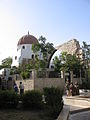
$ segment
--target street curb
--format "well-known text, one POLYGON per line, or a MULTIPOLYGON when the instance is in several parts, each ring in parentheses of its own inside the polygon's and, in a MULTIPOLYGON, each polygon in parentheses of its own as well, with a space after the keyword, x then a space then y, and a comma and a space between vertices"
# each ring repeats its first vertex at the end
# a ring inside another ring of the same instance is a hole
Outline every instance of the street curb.
POLYGON ((68 120, 69 116, 70 107, 68 105, 64 105, 62 110, 57 119, 55 120, 68 120))

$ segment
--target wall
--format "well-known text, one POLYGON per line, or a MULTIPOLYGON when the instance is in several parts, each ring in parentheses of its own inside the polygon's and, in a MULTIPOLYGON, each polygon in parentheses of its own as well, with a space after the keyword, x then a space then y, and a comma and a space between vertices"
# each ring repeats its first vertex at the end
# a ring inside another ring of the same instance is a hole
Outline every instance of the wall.
POLYGON ((49 77, 43 78, 37 78, 37 72, 34 70, 32 70, 32 79, 20 80, 16 80, 17 85, 19 86, 20 82, 22 81, 24 85, 25 90, 34 90, 32 89, 39 90, 43 90, 44 87, 53 87, 51 86, 55 87, 58 87, 62 89, 64 89, 65 83, 65 79, 63 78, 47 78, 49 77))
POLYGON ((58 87, 63 89, 64 87, 64 79, 58 78, 37 78, 39 79, 32 80, 17 80, 16 82, 19 88, 19 85, 20 81, 22 81, 24 85, 25 91, 28 90, 34 90, 32 89, 39 90, 43 90, 44 87, 53 87, 51 86, 56 87, 58 87))
POLYGON ((78 49, 79 51, 80 47, 79 41, 75 40, 77 39, 73 39, 63 44, 56 47, 56 49, 60 50, 62 52, 67 52, 69 54, 75 54, 77 51, 78 49))
POLYGON ((24 88, 25 92, 27 90, 33 90, 34 88, 34 80, 28 79, 26 80, 17 80, 16 83, 18 85, 18 89, 19 87, 20 82, 22 82, 24 84, 24 88))
POLYGON ((64 79, 60 78, 38 78, 40 79, 35 79, 35 81, 34 86, 36 90, 43 90, 44 87, 53 87, 51 86, 55 87, 58 87, 62 89, 64 88, 64 83, 65 83, 64 79))

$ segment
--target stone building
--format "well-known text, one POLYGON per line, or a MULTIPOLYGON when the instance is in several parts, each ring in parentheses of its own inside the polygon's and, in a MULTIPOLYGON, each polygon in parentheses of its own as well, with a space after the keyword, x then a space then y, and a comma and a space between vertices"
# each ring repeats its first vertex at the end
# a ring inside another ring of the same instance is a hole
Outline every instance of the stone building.
POLYGON ((41 61, 43 58, 43 56, 41 52, 40 51, 36 53, 33 52, 32 47, 33 44, 37 44, 38 42, 37 38, 32 35, 29 34, 29 31, 28 34, 21 37, 19 41, 18 40, 16 55, 13 56, 13 59, 12 66, 19 66, 19 64, 27 63, 32 59, 35 57, 36 54, 41 61))

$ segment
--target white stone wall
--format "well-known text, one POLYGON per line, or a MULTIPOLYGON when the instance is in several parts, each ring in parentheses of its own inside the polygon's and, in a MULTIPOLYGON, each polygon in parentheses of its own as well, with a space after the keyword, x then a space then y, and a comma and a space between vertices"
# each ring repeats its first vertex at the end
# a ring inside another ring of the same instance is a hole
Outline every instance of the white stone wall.
POLYGON ((32 58, 32 54, 34 54, 32 50, 32 44, 23 44, 23 45, 19 45, 19 47, 21 50, 21 57, 20 55, 21 59, 26 58, 31 59, 32 58), (23 50, 23 46, 25 47, 23 50))
POLYGON ((21 49, 19 49, 14 55, 13 57, 12 66, 14 66, 18 67, 19 65, 20 62, 21 64, 20 57, 21 53, 21 49), (16 56, 16 60, 15 58, 16 56))
POLYGON ((35 58, 35 54, 39 56, 37 57, 42 60, 43 58, 43 54, 39 51, 36 53, 33 52, 32 48, 32 44, 24 44, 22 45, 17 46, 17 51, 14 56, 13 59, 13 60, 12 66, 17 66, 21 63, 23 59, 32 59, 32 55, 34 55, 35 58), (18 59, 15 59, 15 55, 17 58, 18 59), (24 49, 23 47, 24 45, 24 49))

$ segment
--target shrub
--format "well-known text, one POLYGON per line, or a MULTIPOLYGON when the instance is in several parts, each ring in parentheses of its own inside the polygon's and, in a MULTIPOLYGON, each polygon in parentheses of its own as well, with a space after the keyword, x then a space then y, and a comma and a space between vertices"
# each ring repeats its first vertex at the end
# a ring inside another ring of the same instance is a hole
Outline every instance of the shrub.
POLYGON ((57 116, 59 114, 63 107, 63 98, 62 100, 63 91, 58 88, 50 87, 52 88, 44 88, 44 93, 46 104, 50 111, 50 113, 54 115, 55 116, 57 116))
POLYGON ((17 94, 13 91, 5 90, 7 91, 0 91, 0 108, 16 108, 18 104, 19 98, 18 94, 17 94))
POLYGON ((83 89, 89 89, 90 91, 90 83, 88 82, 84 82, 78 86, 80 87, 78 88, 83 89))
POLYGON ((24 108, 28 108, 32 109, 35 108, 33 109, 40 108, 42 107, 42 95, 39 91, 33 90, 31 91, 26 91, 22 97, 22 104, 24 108))
POLYGON ((21 72, 21 75, 23 79, 31 78, 30 77, 30 73, 26 71, 25 72, 21 72))

